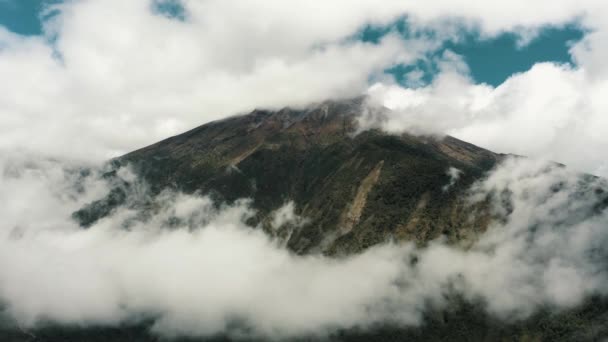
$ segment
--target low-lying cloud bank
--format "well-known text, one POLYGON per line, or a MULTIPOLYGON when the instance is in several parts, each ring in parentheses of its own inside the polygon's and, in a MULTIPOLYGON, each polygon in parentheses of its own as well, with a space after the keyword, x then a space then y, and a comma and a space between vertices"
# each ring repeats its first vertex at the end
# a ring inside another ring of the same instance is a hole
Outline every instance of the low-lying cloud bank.
POLYGON ((258 229, 253 229, 242 222, 253 213, 246 200, 217 208, 208 197, 166 193, 157 200, 153 212, 144 219, 138 213, 123 206, 85 231, 69 219, 72 211, 108 192, 107 184, 95 172, 85 173, 53 161, 30 161, 20 157, 2 160, 0 223, 0 302, 6 315, 15 319, 23 327, 30 328, 46 322, 81 326, 118 324, 146 319, 153 321, 152 331, 163 336, 205 336, 222 333, 273 338, 328 333, 338 328, 369 327, 377 323, 391 323, 407 326, 422 325, 422 314, 429 303, 441 307, 448 292, 455 291, 470 300, 483 302, 488 312, 501 319, 524 319, 541 307, 559 309, 575 306, 590 294, 608 294, 605 245, 608 241, 608 216, 602 206, 608 187, 602 179, 584 178, 554 164, 524 159, 510 159, 471 189, 471 201, 490 200, 498 220, 471 248, 466 250, 437 241, 422 249, 406 244, 388 243, 344 259, 334 259, 318 255, 294 256, 258 229))

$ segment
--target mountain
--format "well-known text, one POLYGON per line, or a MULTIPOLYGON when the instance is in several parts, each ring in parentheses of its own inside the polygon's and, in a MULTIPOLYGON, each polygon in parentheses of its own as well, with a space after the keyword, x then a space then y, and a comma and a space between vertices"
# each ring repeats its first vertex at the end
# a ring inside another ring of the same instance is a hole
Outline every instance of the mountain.
MULTIPOLYGON (((72 215, 85 229, 120 206, 129 206, 145 215, 155 210, 154 198, 169 189, 191 194, 209 195, 218 205, 248 198, 256 214, 246 222, 274 237, 295 254, 323 254, 334 257, 356 254, 374 245, 389 241, 413 241, 421 247, 441 236, 447 243, 468 249, 492 222, 501 219, 490 208, 490 198, 472 204, 468 199, 473 184, 488 177, 490 171, 508 156, 495 153, 449 136, 423 136, 407 134, 387 134, 378 129, 362 129, 359 119, 363 114, 382 121, 387 109, 372 107, 362 97, 348 100, 328 101, 301 109, 261 110, 209 123, 112 160, 104 176, 113 187, 108 195, 87 205, 72 215), (130 167, 146 187, 145 196, 133 197, 136 180, 126 181, 117 174, 124 165, 130 167), (276 218, 287 215, 291 220, 276 218)), ((547 307, 524 320, 499 320, 485 311, 483 303, 465 299, 455 293, 444 298, 447 305, 436 310, 431 307, 424 314, 425 324, 419 327, 378 326, 371 329, 337 330, 329 339, 339 341, 444 341, 483 341, 506 340, 537 341, 591 341, 608 334, 608 301, 602 296, 592 296, 579 306, 556 312, 547 307)), ((134 325, 80 328, 48 325, 33 332, 0 329, 8 341, 30 340, 53 341, 76 340, 99 341, 159 340, 148 332, 150 324, 141 322, 134 325)), ((608 197, 597 188, 595 194, 603 199, 598 213, 608 207, 608 197)), ((229 341, 229 337, 218 336, 208 340, 229 341)), ((554 191, 558 192, 561 185, 557 184, 554 191)))
MULTIPOLYGON (((118 165, 130 165, 151 187, 153 194, 169 188, 191 193, 211 194, 219 202, 232 202, 241 198, 250 198, 257 214, 249 223, 253 226, 260 225, 270 234, 283 239, 289 249, 300 254, 318 252, 334 255, 357 253, 370 246, 389 240, 412 240, 422 244, 443 234, 450 242, 467 243, 488 225, 490 215, 480 207, 464 206, 465 193, 472 183, 479 179, 499 161, 503 156, 451 137, 414 136, 409 134, 389 135, 374 129, 359 132, 358 116, 369 109, 363 97, 340 101, 329 101, 303 109, 256 110, 246 115, 233 117, 203 125, 192 130, 130 153, 113 161, 118 165), (273 227, 273 214, 291 201, 295 212, 304 222, 273 227)), ((86 227, 125 198, 118 189, 107 197, 81 210, 73 215, 86 227)), ((377 109, 375 115, 382 116, 382 109, 377 109)))

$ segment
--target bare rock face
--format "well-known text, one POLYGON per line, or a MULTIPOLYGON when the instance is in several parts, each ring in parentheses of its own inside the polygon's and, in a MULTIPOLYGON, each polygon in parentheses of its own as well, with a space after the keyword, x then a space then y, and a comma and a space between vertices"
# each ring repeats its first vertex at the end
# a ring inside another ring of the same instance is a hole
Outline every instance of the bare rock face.
MULTIPOLYGON (((472 236, 487 225, 487 218, 484 214, 471 215, 475 209, 465 205, 466 192, 470 185, 484 175, 502 156, 451 137, 425 137, 409 135, 390 135, 377 130, 358 131, 358 116, 369 109, 363 97, 341 101, 330 101, 301 110, 286 108, 278 111, 256 110, 249 114, 212 122, 128 154, 114 161, 120 165, 128 164, 145 179, 155 193, 169 188, 191 193, 211 194, 216 200, 229 202, 249 197, 258 214, 250 223, 254 226, 260 225, 270 233, 286 238, 285 244, 296 253, 322 252, 333 255, 355 253, 388 239, 411 240, 422 243, 442 235, 455 242, 472 236), (270 230, 271 214, 290 201, 295 204, 295 213, 306 219, 306 223, 295 226, 289 224, 270 230), (459 178, 455 181, 449 170, 458 170, 459 178)), ((93 204, 74 214, 84 225, 92 223, 107 210, 99 210, 120 202, 120 192, 114 192, 112 197, 93 204)))

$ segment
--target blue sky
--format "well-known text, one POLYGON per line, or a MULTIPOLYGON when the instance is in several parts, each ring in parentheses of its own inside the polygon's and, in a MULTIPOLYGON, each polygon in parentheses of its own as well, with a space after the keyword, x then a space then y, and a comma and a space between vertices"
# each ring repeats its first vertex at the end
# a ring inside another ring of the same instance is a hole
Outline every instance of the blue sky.
MULTIPOLYGON (((38 35, 42 33, 41 11, 43 10, 44 6, 55 3, 61 3, 61 0, 0 0, 0 24, 13 32, 25 35, 38 35)), ((184 19, 184 12, 178 1, 170 0, 168 1, 155 1, 154 4, 156 9, 169 16, 184 19)))
POLYGON ((0 24, 4 26, 9 30, 18 33, 27 35, 40 34, 41 32, 41 25, 39 15, 42 5, 40 0, 0 0, 0 24))
MULTIPOLYGON (((569 25, 546 27, 531 41, 525 45, 517 43, 520 39, 517 34, 510 32, 503 33, 491 38, 482 38, 478 32, 463 31, 458 42, 448 41, 443 46, 433 57, 438 57, 446 48, 463 57, 469 67, 472 78, 477 82, 497 86, 514 73, 519 73, 529 70, 535 63, 548 61, 552 62, 574 64, 569 52, 570 46, 583 38, 585 31, 580 25, 573 23, 569 25)), ((395 31, 407 38, 423 33, 412 33, 408 28, 407 19, 401 19, 387 27, 368 26, 360 32, 359 36, 363 41, 378 42, 382 36, 395 31)), ((430 82, 437 71, 437 66, 430 61, 420 61, 415 65, 398 65, 388 70, 395 76, 400 83, 405 83, 405 75, 414 70, 419 70, 425 73, 422 79, 425 83, 430 82)), ((422 34, 432 35, 432 32, 426 32, 422 34)))
MULTIPOLYGON (((547 61, 573 64, 569 51, 569 47, 584 36, 585 31, 579 25, 571 24, 557 27, 548 27, 540 31, 539 35, 529 43, 524 46, 518 46, 518 36, 513 33, 504 33, 490 39, 484 39, 474 32, 464 32, 459 42, 447 42, 444 47, 462 56, 470 68, 471 77, 477 82, 497 86, 514 73, 527 71, 534 63, 547 61)), ((41 27, 40 12, 44 5, 58 1, 30 0, 0 0, 0 25, 5 26, 8 30, 25 35, 36 35, 41 34, 41 27)), ((436 73, 437 66, 427 60, 419 62, 415 65, 398 65, 386 70, 401 83, 406 85, 406 75, 413 70, 419 70, 423 72, 421 80, 424 84, 428 84, 436 73)), ((362 29, 357 38, 367 41, 376 42, 384 35, 392 31, 396 31, 406 38, 413 35, 408 29, 407 19, 402 19, 387 27, 377 27, 369 26, 362 29)), ((155 2, 157 10, 169 16, 184 19, 185 13, 177 1, 155 2)), ((436 54, 442 54, 443 49, 436 54)))

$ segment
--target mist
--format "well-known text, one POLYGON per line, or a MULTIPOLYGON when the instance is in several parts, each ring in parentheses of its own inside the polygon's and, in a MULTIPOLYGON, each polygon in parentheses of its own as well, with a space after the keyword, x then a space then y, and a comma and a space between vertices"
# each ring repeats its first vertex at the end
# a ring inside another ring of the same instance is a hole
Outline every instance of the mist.
MULTIPOLYGON (((109 192, 113 184, 102 177, 104 168, 83 167, 20 156, 2 160, 0 241, 0 301, 4 315, 27 330, 50 324, 86 327, 152 322, 151 333, 166 337, 228 335, 278 339, 308 335, 323 336, 342 328, 372 328, 384 323, 411 328, 424 324, 423 313, 430 307, 447 307, 446 297, 453 292, 472 302, 481 302, 489 315, 507 321, 527 318, 543 307, 558 311, 579 305, 587 296, 607 293, 606 251, 608 218, 605 213, 606 181, 581 175, 549 162, 518 158, 508 159, 470 189, 469 203, 490 202, 495 221, 468 249, 437 240, 424 247, 389 241, 352 257, 334 258, 321 255, 296 256, 283 247, 282 242, 243 222, 254 214, 246 198, 229 205, 214 202, 203 194, 189 195, 168 191, 154 198, 153 210, 145 215, 126 204, 85 230, 70 218, 73 211, 109 192)), ((128 200, 132 201, 148 195, 145 186, 126 168, 117 173, 134 184, 128 200)), ((302 224, 306 219, 295 215, 291 202, 275 214, 274 226, 291 222, 302 224)))

